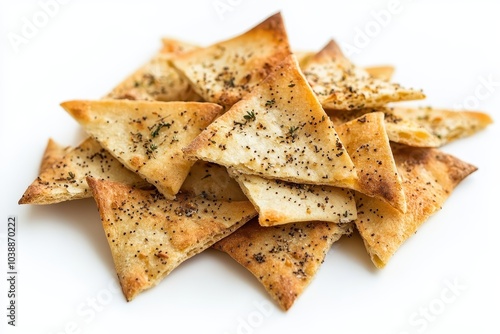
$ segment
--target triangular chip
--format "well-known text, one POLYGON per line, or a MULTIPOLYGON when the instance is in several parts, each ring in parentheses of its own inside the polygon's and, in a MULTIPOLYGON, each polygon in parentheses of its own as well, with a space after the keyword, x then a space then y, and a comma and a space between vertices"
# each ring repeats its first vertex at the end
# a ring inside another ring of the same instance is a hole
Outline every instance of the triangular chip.
POLYGON ((340 125, 336 127, 339 135, 356 168, 358 174, 358 178, 350 188, 369 196, 381 199, 403 213, 406 211, 406 202, 401 180, 392 153, 389 141, 384 124, 384 114, 380 112, 366 114, 356 119, 340 125))
POLYGON ((51 167, 54 163, 61 159, 65 154, 69 152, 72 148, 69 146, 64 147, 56 142, 51 138, 49 138, 40 165, 39 171, 40 173, 51 167))
POLYGON ((160 52, 162 54, 169 55, 177 55, 197 49, 201 48, 200 47, 191 43, 177 39, 168 37, 164 37, 161 39, 162 45, 160 52))
POLYGON ((259 224, 262 226, 272 226, 295 222, 314 221, 319 221, 341 223, 346 223, 356 219, 356 205, 354 199, 353 193, 347 189, 327 186, 298 184, 288 182, 274 179, 266 179, 259 176, 242 174, 231 170, 231 174, 238 182, 250 201, 254 204, 259 214, 259 224))
POLYGON ((389 136, 395 139, 394 141, 412 146, 433 147, 439 147, 444 145, 457 139, 469 136, 483 129, 493 122, 490 116, 482 112, 466 111, 457 111, 427 107, 411 108, 413 107, 394 107, 386 109, 387 121, 386 126, 389 136), (423 128, 433 135, 428 141, 423 140, 420 136, 414 135, 418 128, 423 128))
POLYGON ((420 90, 408 89, 401 86, 401 85, 374 78, 365 70, 352 64, 342 53, 339 47, 334 41, 330 41, 324 48, 309 61, 303 70, 306 77, 324 108, 339 110, 350 110, 368 107, 382 106, 390 102, 423 99, 425 96, 420 90))
POLYGON ((352 224, 339 224, 320 222, 304 222, 272 227, 263 227, 258 224, 257 220, 253 220, 234 233, 215 244, 214 248, 224 251, 254 275, 264 286, 267 291, 283 310, 288 310, 309 284, 317 272, 332 244, 345 234, 350 234, 352 230, 352 224))
MULTIPOLYGON (((104 149, 93 138, 88 138, 78 146, 69 150, 69 151, 48 167, 44 167, 40 174, 27 189, 19 201, 19 204, 52 204, 72 200, 91 197, 91 193, 85 180, 87 176, 91 176, 95 178, 106 179, 140 187, 151 187, 151 185, 137 175, 126 168, 117 160, 104 149)), ((64 152, 54 152, 54 148, 51 144, 51 150, 50 159, 54 159, 64 152)), ((48 164, 47 160, 43 160, 48 164)))
POLYGON ((411 146, 420 147, 440 147, 454 140, 472 135, 488 126, 492 121, 491 117, 485 113, 473 111, 458 111, 434 108, 430 107, 382 107, 378 108, 369 108, 349 111, 331 110, 326 111, 335 125, 339 125, 371 112, 383 112, 385 115, 386 130, 390 141, 411 146))
POLYGON ((194 162, 184 158, 182 148, 192 141, 222 110, 220 106, 209 103, 187 102, 157 102, 114 100, 103 100, 99 101, 72 101, 61 104, 84 128, 93 137, 107 150, 129 169, 135 172, 152 184, 166 197, 170 199, 174 198, 194 162))
POLYGON ((175 56, 197 48, 186 43, 171 39, 164 39, 162 48, 152 59, 142 66, 118 85, 109 93, 104 97, 111 99, 118 99, 158 101, 201 101, 201 97, 192 89, 188 79, 184 77, 184 75, 171 65, 170 61, 175 56))
POLYGON ((229 174, 225 167, 212 163, 199 160, 191 168, 188 175, 181 188, 181 191, 185 192, 189 192, 209 199, 213 199, 229 201, 246 201, 248 200, 238 184, 229 174))
POLYGON ((375 266, 381 268, 385 266, 390 258, 405 241, 416 232, 419 226, 433 214, 440 209, 455 187, 466 177, 477 169, 477 168, 452 156, 433 148, 417 148, 401 145, 393 144, 393 153, 402 179, 407 201, 407 211, 404 215, 382 201, 359 194, 356 195, 358 210, 358 218, 355 223, 375 266))
POLYGON ((205 198, 188 194, 179 194, 175 200, 167 200, 156 190, 141 190, 115 182, 87 178, 95 198, 123 292, 128 301, 132 300, 138 293, 154 286, 158 283, 182 262, 206 249, 236 229, 257 214, 250 202, 230 202, 209 200, 205 198))
POLYGON ((322 108, 299 69, 294 56, 289 56, 262 82, 250 93, 201 133, 185 150, 187 156, 218 163, 244 173, 258 175, 268 178, 275 178, 297 183, 319 184, 335 186, 342 186, 352 183, 356 176, 353 164, 333 127, 332 123, 322 108))
POLYGON ((381 80, 386 81, 390 81, 393 75, 395 70, 393 66, 387 65, 385 66, 373 66, 365 67, 364 70, 372 77, 381 80))
POLYGON ((276 65, 291 52, 281 14, 278 13, 270 17, 249 31, 231 39, 217 43, 211 46, 184 54, 173 59, 173 64, 189 78, 195 91, 203 97, 205 101, 217 103, 229 107, 239 100, 271 72, 276 65))
MULTIPOLYGON (((377 79, 388 81, 392 78, 394 71, 394 67, 389 65, 384 66, 373 66, 365 67, 364 70, 371 76, 377 79)), ((294 51, 293 53, 297 59, 301 69, 305 69, 308 63, 314 56, 317 52, 307 51, 294 51)))

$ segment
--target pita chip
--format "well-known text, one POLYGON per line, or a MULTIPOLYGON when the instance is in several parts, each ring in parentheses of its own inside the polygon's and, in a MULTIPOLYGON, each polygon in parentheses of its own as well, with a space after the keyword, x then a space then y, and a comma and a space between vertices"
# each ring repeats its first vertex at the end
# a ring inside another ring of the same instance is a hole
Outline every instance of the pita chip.
POLYGON ((71 101, 63 103, 62 107, 68 111, 85 129, 94 138, 110 153, 128 168, 138 174, 147 181, 157 187, 160 192, 168 199, 173 199, 180 188, 194 162, 184 158, 182 148, 192 141, 222 110, 220 106, 210 103, 188 102, 158 102, 115 100, 102 100, 98 101, 71 101))
POLYGON ((238 101, 270 73, 279 62, 291 53, 286 32, 281 14, 277 13, 243 34, 228 40, 220 42, 208 47, 190 52, 176 57, 172 60, 175 67, 181 71, 191 82, 194 89, 205 101, 217 103, 225 107, 229 107, 238 101))
POLYGON ((249 201, 231 202, 212 200, 189 194, 179 194, 175 200, 168 200, 156 190, 142 190, 126 185, 110 181, 88 178, 87 180, 97 204, 123 293, 129 302, 139 293, 154 286, 185 260, 201 252, 235 230, 257 214, 249 201))
POLYGON ((178 55, 194 50, 199 49, 200 47, 191 43, 173 38, 168 37, 164 37, 161 39, 162 47, 159 53, 166 55, 178 55))
POLYGON ((104 97, 108 99, 119 99, 157 101, 201 101, 201 97, 193 91, 188 79, 171 64, 171 59, 177 55, 196 49, 196 47, 187 43, 171 39, 164 38, 162 41, 162 48, 154 57, 115 87, 112 91, 104 97))
POLYGON ((409 89, 405 88, 398 84, 374 78, 365 70, 352 64, 342 53, 339 47, 334 41, 330 41, 326 46, 309 61, 303 70, 305 75, 313 90, 317 95, 324 108, 339 110, 349 110, 381 106, 391 102, 422 99, 426 96, 419 90, 409 89))
POLYGON ((388 121, 386 126, 389 136, 395 139, 394 141, 412 146, 429 147, 439 147, 458 139, 470 136, 485 128, 493 122, 490 116, 484 113, 475 111, 457 111, 427 107, 394 107, 389 108, 385 111, 388 121), (431 134, 430 138, 419 136, 418 131, 419 127, 431 134))
POLYGON ((230 173, 240 185, 243 191, 256 208, 259 214, 258 218, 260 226, 273 226, 295 222, 314 221, 319 221, 339 223, 346 223, 356 219, 356 206, 352 192, 348 189, 326 186, 299 184, 292 183, 274 179, 266 179, 260 176, 243 174, 232 170, 230 173))
POLYGON ((475 111, 466 111, 450 110, 427 107, 380 107, 378 108, 369 108, 349 111, 329 110, 327 112, 334 125, 339 125, 372 112, 383 112, 385 116, 385 126, 390 141, 410 146, 421 147, 440 147, 452 141, 472 135, 482 130, 493 122, 490 116, 484 113, 475 111))
MULTIPOLYGON (((373 66, 365 67, 364 70, 371 76, 377 79, 386 81, 390 81, 395 71, 394 67, 389 65, 383 66, 373 66)), ((296 57, 301 69, 304 69, 317 52, 311 51, 294 51, 293 53, 296 57)))
POLYGON ((396 163, 403 180, 403 185, 407 201, 407 212, 403 214, 380 200, 357 193, 356 197, 358 212, 358 217, 355 223, 374 265, 379 268, 383 268, 391 257, 404 242, 417 231, 420 225, 426 221, 431 215, 438 211, 457 185, 467 176, 477 170, 477 168, 450 155, 433 148, 418 148, 394 144, 393 151, 396 163))
POLYGON ((289 56, 263 81, 250 93, 210 125, 184 150, 187 157, 209 161, 220 164, 246 174, 258 175, 264 177, 298 183, 330 185, 341 187, 352 182, 356 177, 354 166, 334 128, 332 123, 322 108, 299 69, 294 56, 289 56))
POLYGON ((332 244, 345 234, 349 234, 353 231, 351 224, 340 224, 321 222, 304 222, 271 227, 263 227, 258 224, 257 220, 253 220, 229 236, 216 243, 213 247, 226 253, 248 270, 262 283, 267 291, 283 310, 288 310, 311 282, 318 270, 332 244))
POLYGON ((72 149, 69 145, 65 147, 61 145, 55 141, 51 138, 49 138, 40 165, 39 171, 40 173, 50 168, 53 164, 59 160, 67 153, 72 149))
POLYGON ((358 177, 350 188, 369 196, 378 198, 386 202, 403 213, 406 211, 406 201, 401 178, 398 172, 393 156, 384 123, 384 114, 380 112, 366 114, 360 117, 336 127, 337 131, 349 154, 357 170, 358 177))
POLYGON ((98 142, 91 138, 88 138, 75 148, 64 148, 56 147, 54 142, 49 142, 43 161, 41 173, 26 190, 18 204, 52 204, 67 201, 91 197, 91 193, 85 180, 87 176, 92 176, 96 178, 112 180, 139 187, 151 187, 151 185, 137 175, 126 168, 108 152, 100 146, 98 142), (50 160, 56 160, 51 163, 50 160))
POLYGON ((191 168, 188 175, 181 188, 181 191, 185 192, 189 192, 209 199, 213 199, 229 201, 249 201, 242 191, 239 185, 229 174, 226 168, 222 166, 209 162, 198 160, 191 168))
POLYGON ((393 66, 387 65, 385 66, 372 66, 366 67, 364 68, 367 73, 372 77, 381 80, 386 81, 390 81, 393 75, 395 70, 393 66))

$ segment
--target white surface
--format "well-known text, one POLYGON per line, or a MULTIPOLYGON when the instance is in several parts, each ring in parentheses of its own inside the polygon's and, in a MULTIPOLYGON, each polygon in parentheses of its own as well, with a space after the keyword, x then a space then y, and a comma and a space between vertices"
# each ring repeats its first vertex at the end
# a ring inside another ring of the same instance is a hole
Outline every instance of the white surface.
MULTIPOLYGON (((296 49, 318 49, 333 36, 343 45, 354 44, 357 33, 376 22, 372 13, 388 7, 389 1, 269 1, 242 0, 200 1, 73 1, 61 6, 42 29, 16 52, 8 40, 9 33, 21 33, 24 18, 30 19, 42 10, 39 1, 1 1, 0 6, 1 29, 0 33, 1 183, 1 233, 5 233, 7 215, 16 214, 19 220, 18 247, 19 282, 18 287, 18 327, 6 326, 6 239, 0 239, 0 328, 2 333, 109 333, 113 332, 226 333, 326 332, 347 333, 494 333, 500 330, 497 305, 500 298, 498 203, 499 130, 498 123, 472 138, 447 145, 443 150, 478 166, 480 170, 463 182, 440 211, 425 224, 399 251, 384 270, 374 270, 359 238, 343 239, 333 247, 315 279, 288 313, 280 311, 254 277, 226 255, 210 250, 187 261, 156 287, 140 295, 132 303, 126 303, 120 291, 115 290, 117 282, 111 257, 92 199, 43 207, 17 206, 17 200, 36 176, 41 155, 49 136, 61 143, 75 145, 85 136, 76 123, 57 105, 62 101, 77 98, 97 99, 150 57, 158 49, 160 37, 170 36, 205 45, 239 34, 278 10, 282 10, 291 42, 296 49), (233 10, 219 15, 213 5, 225 3, 233 10), (446 285, 455 281, 463 288, 455 294, 446 285), (429 308, 428 319, 422 314, 429 308), (255 305, 264 303, 264 310, 255 305)), ((483 95, 476 108, 489 112, 497 120, 500 107, 500 51, 497 36, 500 26, 498 1, 401 1, 400 10, 352 59, 360 65, 393 64, 397 67, 395 80, 409 86, 422 87, 428 96, 424 104, 450 108, 463 103, 478 91, 483 95), (481 78, 497 82, 486 91, 481 78)))

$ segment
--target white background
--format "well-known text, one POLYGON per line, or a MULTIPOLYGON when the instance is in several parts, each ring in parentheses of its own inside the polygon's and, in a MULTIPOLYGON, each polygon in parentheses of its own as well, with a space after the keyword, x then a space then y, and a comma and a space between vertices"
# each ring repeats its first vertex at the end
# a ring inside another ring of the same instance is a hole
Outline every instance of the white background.
POLYGON ((394 80, 408 86, 423 88, 428 97, 422 104, 451 108, 465 104, 490 113, 497 122, 500 108, 500 52, 498 40, 500 25, 498 1, 399 1, 398 13, 391 15, 385 27, 376 22, 375 14, 388 8, 390 1, 257 1, 253 0, 189 1, 71 1, 61 6, 39 31, 16 48, 8 39, 15 34, 21 35, 23 26, 43 9, 38 1, 1 1, 0 5, 0 70, 1 182, 0 333, 100 333, 161 331, 167 333, 264 333, 288 332, 383 333, 499 333, 498 302, 500 298, 498 193, 499 139, 498 123, 472 138, 449 144, 443 150, 478 166, 479 170, 460 185, 445 204, 400 250, 383 270, 374 269, 359 237, 344 239, 334 245, 314 281, 288 312, 280 311, 254 277, 224 254, 209 250, 184 263, 156 287, 127 303, 116 287, 117 281, 110 252, 92 199, 41 207, 17 206, 18 199, 36 176, 42 152, 49 136, 66 145, 75 145, 86 136, 73 119, 58 106, 61 101, 72 99, 97 99, 156 52, 164 35, 206 45, 239 34, 280 9, 283 13, 292 46, 296 49, 318 49, 333 37, 345 47, 359 47, 351 57, 359 65, 393 64, 397 69, 394 80), (5 225, 8 215, 17 215, 19 221, 18 244, 18 327, 6 326, 7 301, 5 225), (367 28, 372 36, 366 41, 359 34, 367 28), (454 282, 460 286, 457 293, 446 289, 454 282), (221 3, 227 5, 225 13, 217 10, 221 3))

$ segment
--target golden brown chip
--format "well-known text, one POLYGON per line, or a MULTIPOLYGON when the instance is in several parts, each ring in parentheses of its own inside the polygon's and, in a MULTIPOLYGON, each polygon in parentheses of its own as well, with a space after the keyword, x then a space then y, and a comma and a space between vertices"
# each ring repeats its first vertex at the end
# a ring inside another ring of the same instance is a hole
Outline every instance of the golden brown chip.
POLYGON ((324 108, 339 110, 349 110, 381 106, 391 102, 422 99, 426 96, 420 90, 408 89, 401 86, 401 85, 374 78, 365 70, 352 64, 342 53, 339 47, 334 41, 330 41, 322 50, 309 60, 303 71, 314 92, 315 92, 324 108))
POLYGON ((418 148, 395 144, 392 148, 397 166, 403 181, 403 185, 407 201, 407 212, 403 214, 380 200, 357 193, 356 198, 358 210, 358 217, 355 224, 376 267, 381 268, 385 266, 390 258, 405 241, 416 232, 419 226, 423 223, 433 214, 438 211, 457 185, 477 168, 450 155, 433 148, 418 148))
POLYGON ((161 39, 162 45, 162 47, 160 51, 161 54, 172 55, 177 55, 194 50, 199 49, 200 47, 188 42, 168 37, 165 37, 161 39))
POLYGON ((104 97, 110 99, 119 99, 157 101, 201 101, 202 99, 191 87, 188 79, 174 67, 171 64, 171 59, 177 55, 196 49, 196 47, 180 41, 165 38, 163 41, 163 47, 154 57, 119 84, 109 93, 104 97))
POLYGON ((188 102, 157 102, 114 100, 102 100, 98 101, 72 101, 63 103, 62 107, 68 111, 85 129, 92 136, 107 150, 129 169, 135 172, 152 184, 167 198, 172 199, 179 190, 194 162, 184 158, 182 148, 192 141, 222 110, 220 106, 210 103, 188 102))
POLYGON ((350 222, 356 218, 356 206, 352 192, 348 189, 326 186, 299 184, 292 183, 274 179, 266 179, 259 176, 242 174, 235 171, 230 171, 230 173, 238 182, 250 201, 254 204, 259 214, 259 224, 262 226, 272 226, 285 224, 294 222, 315 221, 342 223, 350 222))
POLYGON ((378 108, 369 108, 350 111, 330 110, 326 111, 335 125, 339 125, 371 112, 383 112, 385 115, 385 124, 387 133, 390 141, 411 146, 420 147, 440 147, 454 140, 472 135, 486 127, 493 122, 490 116, 482 112, 466 111, 457 111, 427 107, 382 107, 378 108))
POLYGON ((252 174, 274 179, 280 179, 296 183, 319 184, 343 187, 346 184, 351 184, 356 177, 354 167, 330 120, 322 108, 299 69, 294 56, 289 56, 262 82, 249 94, 211 124, 185 149, 186 156, 220 164, 246 174, 252 174))
POLYGON ((70 146, 64 147, 53 140, 53 139, 49 138, 46 148, 43 155, 39 170, 39 173, 41 173, 52 166, 55 162, 59 161, 62 157, 72 149, 70 146))
POLYGON ((414 108, 408 107, 396 107, 392 108, 387 108, 386 114, 388 115, 386 128, 390 137, 394 138, 394 141, 412 146, 431 147, 439 147, 460 138, 470 136, 483 129, 493 122, 490 116, 482 112, 466 111, 457 111, 427 107, 414 108), (423 128, 433 136, 427 141, 415 134, 418 128, 423 128))
POLYGON ((123 292, 128 301, 132 300, 138 293, 154 286, 185 260, 201 252, 235 230, 256 215, 255 210, 250 202, 230 202, 211 200, 198 196, 181 194, 174 200, 167 200, 156 190, 141 190, 115 182, 87 178, 95 198, 123 292))
POLYGON ((243 34, 228 40, 220 42, 208 47, 190 52, 176 57, 172 60, 174 65, 190 80, 194 89, 205 101, 212 102, 228 107, 237 102, 270 73, 279 62, 291 53, 286 32, 281 15, 279 13, 270 17, 255 27, 243 34))
POLYGON ((304 222, 271 227, 263 227, 258 224, 257 220, 253 220, 229 236, 223 239, 214 245, 215 248, 225 252, 253 274, 264 286, 267 291, 276 301, 282 309, 288 310, 309 284, 318 270, 332 244, 345 234, 350 234, 352 230, 351 224, 340 224, 321 222, 304 222))
POLYGON ((360 117, 336 127, 339 135, 357 170, 358 178, 350 188, 358 191, 368 196, 379 198, 404 213, 406 210, 406 202, 401 180, 393 156, 384 124, 384 114, 380 112, 366 114, 360 117))
MULTIPOLYGON (((368 74, 374 78, 386 81, 390 81, 392 77, 395 70, 393 66, 387 65, 385 66, 373 66, 365 67, 364 69, 368 74)), ((317 52, 307 51, 294 51, 293 53, 297 59, 301 69, 305 69, 308 63, 314 56, 317 52)))
POLYGON ((181 188, 182 192, 190 193, 210 199, 213 199, 229 201, 247 201, 247 198, 236 181, 230 177, 226 167, 200 160, 195 163, 191 168, 188 175, 181 188))
MULTIPOLYGON (((85 179, 88 175, 95 178, 111 180, 139 187, 152 187, 149 184, 136 174, 127 169, 123 165, 104 149, 94 139, 88 138, 76 147, 71 149, 61 158, 43 170, 40 174, 27 189, 19 201, 19 204, 52 204, 72 200, 91 197, 91 193, 85 179)), ((59 151, 53 158, 60 153, 59 151)))
POLYGON ((388 66, 375 66, 365 67, 364 70, 372 77, 377 79, 386 81, 390 81, 393 75, 395 70, 393 66, 392 66, 386 65, 388 66))

